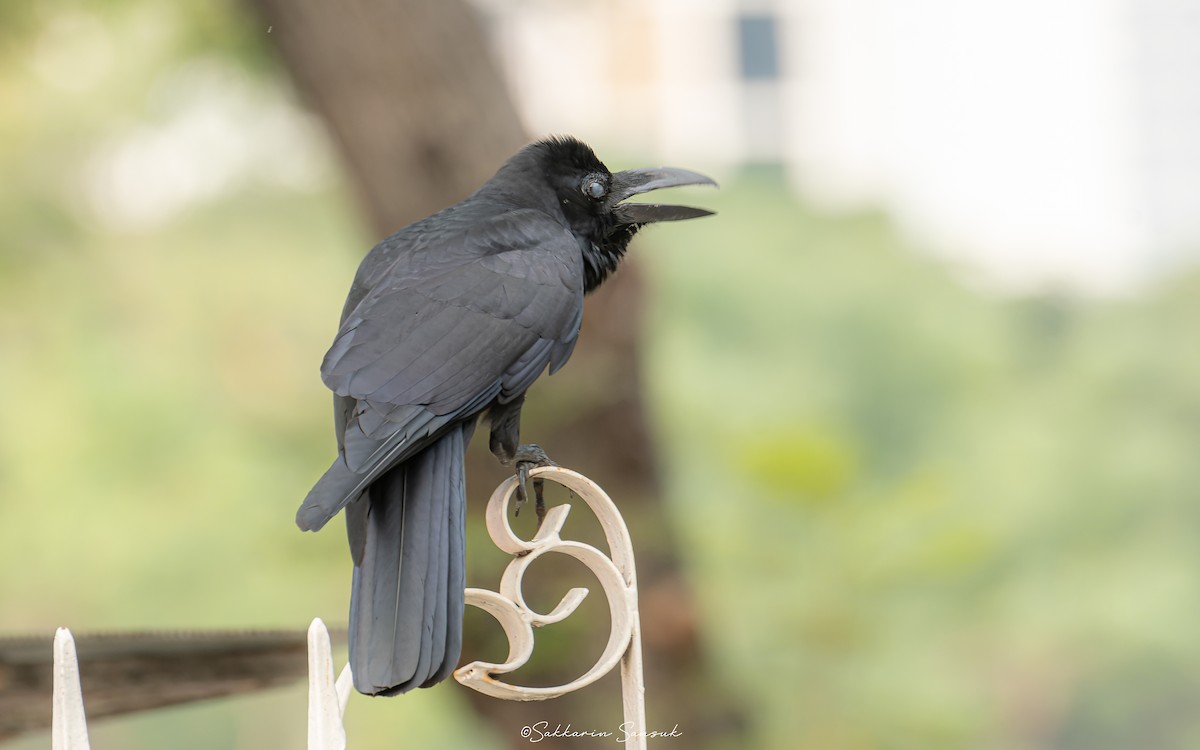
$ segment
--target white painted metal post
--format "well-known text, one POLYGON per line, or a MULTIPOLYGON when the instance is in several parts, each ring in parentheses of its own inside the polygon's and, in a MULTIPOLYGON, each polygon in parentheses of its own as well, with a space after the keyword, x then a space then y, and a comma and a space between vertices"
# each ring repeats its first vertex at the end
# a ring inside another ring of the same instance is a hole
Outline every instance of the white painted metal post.
POLYGON ((52 712, 52 750, 90 750, 75 644, 73 637, 67 628, 58 628, 54 640, 54 662, 52 712))
POLYGON ((347 745, 343 717, 351 689, 351 671, 347 663, 335 684, 333 673, 334 669, 328 630, 320 618, 314 618, 308 631, 309 673, 308 750, 346 750, 347 745))

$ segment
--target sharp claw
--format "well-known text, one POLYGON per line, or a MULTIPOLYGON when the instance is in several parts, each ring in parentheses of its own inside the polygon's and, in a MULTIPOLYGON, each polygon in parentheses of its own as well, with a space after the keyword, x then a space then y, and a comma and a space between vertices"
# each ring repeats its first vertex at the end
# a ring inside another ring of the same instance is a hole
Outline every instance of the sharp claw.
POLYGON ((544 500, 544 480, 539 477, 533 479, 533 486, 536 504, 535 505, 535 511, 537 518, 537 529, 540 530, 546 514, 546 508, 544 500))
POLYGON ((517 467, 518 481, 516 491, 516 501, 514 505, 514 517, 519 517, 520 508, 528 501, 528 495, 526 487, 528 479, 528 465, 524 462, 520 462, 517 467))

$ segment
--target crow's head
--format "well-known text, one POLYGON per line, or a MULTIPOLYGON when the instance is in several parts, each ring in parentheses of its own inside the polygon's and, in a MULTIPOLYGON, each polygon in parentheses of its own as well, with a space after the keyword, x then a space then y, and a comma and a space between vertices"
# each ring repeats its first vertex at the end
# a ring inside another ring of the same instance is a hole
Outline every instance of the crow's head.
POLYGON ((666 167, 634 169, 613 173, 596 156, 589 146, 571 137, 556 137, 536 142, 520 153, 510 164, 517 163, 538 175, 544 186, 541 192, 548 197, 552 192, 554 201, 581 244, 585 265, 585 289, 591 292, 616 268, 633 236, 641 227, 654 222, 680 220, 712 215, 711 211, 683 206, 623 202, 632 196, 660 188, 700 184, 717 185, 710 177, 688 170, 666 167))

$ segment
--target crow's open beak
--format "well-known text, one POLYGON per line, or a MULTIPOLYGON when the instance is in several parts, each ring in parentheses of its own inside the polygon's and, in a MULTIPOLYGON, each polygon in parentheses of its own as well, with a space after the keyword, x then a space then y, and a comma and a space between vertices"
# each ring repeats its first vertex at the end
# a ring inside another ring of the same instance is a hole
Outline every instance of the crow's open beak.
POLYGON ((641 203, 621 203, 631 196, 662 188, 701 184, 718 186, 714 180, 700 173, 678 168, 658 167, 635 169, 614 173, 612 177, 610 199, 613 215, 623 224, 644 224, 653 222, 682 220, 712 215, 712 211, 683 206, 641 203))

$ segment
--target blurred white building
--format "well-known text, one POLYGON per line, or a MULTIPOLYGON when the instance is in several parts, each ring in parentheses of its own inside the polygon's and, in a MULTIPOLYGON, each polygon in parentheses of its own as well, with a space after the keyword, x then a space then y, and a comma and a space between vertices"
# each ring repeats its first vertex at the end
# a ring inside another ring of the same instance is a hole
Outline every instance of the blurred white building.
POLYGON ((835 210, 882 206, 920 242, 980 269, 993 281, 1020 288, 1055 283, 1096 291, 1121 290, 1200 257, 1200 0, 906 0, 611 0, 589 3, 560 0, 478 0, 490 19, 498 48, 531 131, 577 133, 603 145, 617 144, 694 167, 778 161, 806 200, 835 210))

